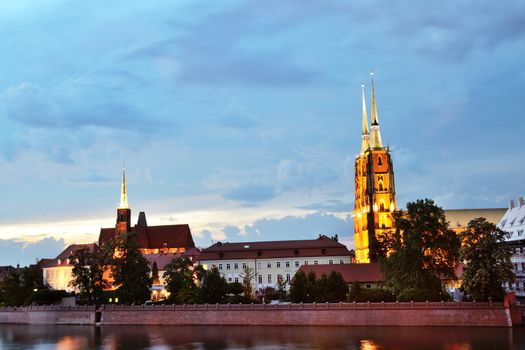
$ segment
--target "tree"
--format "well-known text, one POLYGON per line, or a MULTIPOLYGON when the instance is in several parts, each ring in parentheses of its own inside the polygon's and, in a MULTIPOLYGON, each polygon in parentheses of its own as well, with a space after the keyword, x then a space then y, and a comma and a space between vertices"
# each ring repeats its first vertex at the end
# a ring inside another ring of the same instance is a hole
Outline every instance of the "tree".
POLYGON ((73 262, 72 279, 69 283, 70 286, 78 288, 80 297, 80 299, 85 301, 89 304, 93 304, 93 302, 98 302, 102 296, 103 289, 108 285, 103 276, 103 258, 96 251, 92 252, 87 247, 78 250, 69 258, 73 262))
POLYGON ((156 261, 154 261, 152 265, 151 271, 152 279, 152 284, 157 285, 160 283, 158 267, 156 261))
POLYGON ((249 267, 245 267, 240 275, 241 279, 242 279, 243 291, 244 295, 247 300, 253 300, 253 294, 252 280, 254 280, 255 276, 255 271, 254 269, 249 267))
POLYGON ((327 302, 335 302, 346 301, 348 292, 348 287, 341 273, 335 271, 331 271, 330 275, 328 276, 327 283, 327 288, 326 292, 327 296, 327 302))
POLYGON ((282 275, 278 275, 277 282, 277 293, 279 301, 281 301, 281 302, 286 300, 288 296, 288 294, 286 290, 287 282, 283 277, 282 275))
POLYGON ((119 298, 122 303, 129 304, 142 304, 149 299, 151 294, 150 289, 151 285, 150 270, 148 261, 142 255, 139 250, 133 234, 129 234, 124 237, 117 238, 115 244, 115 258, 113 259, 112 274, 119 298))
POLYGON ((46 288, 43 284, 43 279, 42 270, 35 265, 31 265, 31 266, 11 271, 4 280, 3 285, 3 298, 6 305, 13 306, 30 305, 33 299, 35 292, 46 288))
POLYGON ((441 283, 441 279, 455 279, 455 268, 458 264, 460 243, 458 237, 449 227, 442 209, 429 199, 425 199, 407 203, 407 211, 394 211, 395 232, 377 238, 377 252, 381 269, 385 277, 385 284, 398 296, 406 289, 416 289, 425 295, 427 300, 440 300, 446 296, 441 283))
POLYGON ((292 302, 296 303, 305 302, 307 298, 306 287, 307 289, 307 279, 306 275, 303 270, 299 270, 295 275, 290 285, 290 297, 292 302))
POLYGON ((508 233, 498 228, 484 218, 477 218, 470 221, 466 229, 461 235, 462 243, 461 258, 465 263, 462 279, 462 289, 472 298, 479 301, 494 300, 502 300, 505 294, 504 284, 514 284, 515 276, 511 259, 511 249, 506 243, 504 239, 510 237, 508 233))
POLYGON ((227 292, 227 283, 225 279, 221 277, 219 272, 217 268, 213 267, 211 270, 207 270, 204 275, 202 281, 200 289, 200 293, 201 301, 205 303, 213 304, 222 302, 227 292))
POLYGON ((199 289, 196 282, 202 278, 204 271, 201 265, 193 266, 191 260, 186 257, 177 257, 170 262, 165 268, 165 271, 163 275, 166 285, 167 292, 170 292, 169 301, 180 304, 191 304, 199 302, 199 289))

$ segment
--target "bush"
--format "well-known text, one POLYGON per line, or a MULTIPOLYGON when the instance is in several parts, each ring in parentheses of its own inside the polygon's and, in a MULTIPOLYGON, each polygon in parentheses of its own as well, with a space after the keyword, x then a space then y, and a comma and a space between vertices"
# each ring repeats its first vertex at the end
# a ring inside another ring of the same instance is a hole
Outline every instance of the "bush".
POLYGON ((62 298, 70 296, 70 294, 63 290, 50 290, 47 289, 43 290, 39 290, 34 293, 32 297, 32 304, 37 305, 45 305, 60 304, 62 299, 62 298))
POLYGON ((433 301, 447 301, 451 299, 450 295, 442 291, 434 291, 422 289, 410 288, 406 288, 399 293, 397 297, 397 301, 412 301, 416 302, 433 301))
POLYGON ((395 301, 394 295, 388 290, 380 288, 363 288, 359 285, 354 283, 351 288, 348 300, 352 302, 390 302, 395 301))

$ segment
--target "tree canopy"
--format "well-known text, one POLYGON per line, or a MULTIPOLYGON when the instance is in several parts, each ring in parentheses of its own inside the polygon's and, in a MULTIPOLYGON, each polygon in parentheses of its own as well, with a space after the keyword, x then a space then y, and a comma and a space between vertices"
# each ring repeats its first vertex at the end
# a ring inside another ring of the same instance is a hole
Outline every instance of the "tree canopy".
POLYGON ((128 234, 115 240, 115 257, 112 263, 112 276, 114 279, 114 283, 117 288, 117 294, 121 302, 127 304, 142 304, 149 299, 151 294, 150 290, 151 284, 150 270, 148 260, 141 255, 134 237, 132 234, 128 234))
POLYGON ((69 258, 73 262, 72 279, 69 283, 70 286, 78 288, 80 299, 90 304, 92 304, 99 301, 102 295, 103 289, 107 286, 107 282, 103 277, 103 270, 104 258, 101 250, 100 253, 97 251, 91 252, 87 247, 78 250, 69 258))
POLYGON ((172 302, 180 304, 191 304, 199 302, 199 288, 197 283, 202 277, 204 273, 203 267, 199 265, 193 266, 191 260, 186 257, 177 257, 170 262, 165 268, 165 271, 163 275, 166 285, 166 290, 170 293, 169 300, 172 302))
POLYGON ((459 254, 460 242, 458 236, 450 229, 445 217, 444 211, 429 199, 425 199, 407 203, 406 211, 394 211, 395 231, 378 238, 377 243, 377 252, 381 269, 385 277, 385 284, 398 297, 409 293, 404 291, 417 290, 425 300, 440 300, 447 297, 443 290, 441 280, 455 280, 455 268, 459 261, 459 254))
POLYGON ((511 248, 505 243, 505 239, 509 234, 505 232, 483 218, 477 218, 470 221, 466 229, 461 235, 462 243, 461 258, 465 263, 463 274, 462 288, 468 296, 478 301, 495 300, 502 300, 505 294, 504 285, 514 283, 515 277, 511 260, 511 248))

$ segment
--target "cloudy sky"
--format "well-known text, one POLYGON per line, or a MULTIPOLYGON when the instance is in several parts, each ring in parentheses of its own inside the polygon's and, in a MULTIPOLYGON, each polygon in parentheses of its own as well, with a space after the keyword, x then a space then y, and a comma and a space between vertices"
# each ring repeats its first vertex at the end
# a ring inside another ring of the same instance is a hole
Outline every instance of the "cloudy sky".
POLYGON ((0 265, 35 262, 35 258, 55 257, 66 244, 94 242, 101 227, 113 227, 120 188, 121 162, 126 161, 129 197, 135 221, 139 211, 146 211, 149 224, 189 223, 198 246, 204 247, 215 241, 306 239, 336 234, 352 248, 353 162, 360 145, 360 85, 363 81, 369 90, 369 70, 374 69, 382 138, 392 149, 399 205, 427 196, 445 208, 506 207, 508 200, 524 193, 525 163, 524 141, 525 127, 525 1, 314 1, 94 1, 37 0, 0 2, 0 189, 0 265))

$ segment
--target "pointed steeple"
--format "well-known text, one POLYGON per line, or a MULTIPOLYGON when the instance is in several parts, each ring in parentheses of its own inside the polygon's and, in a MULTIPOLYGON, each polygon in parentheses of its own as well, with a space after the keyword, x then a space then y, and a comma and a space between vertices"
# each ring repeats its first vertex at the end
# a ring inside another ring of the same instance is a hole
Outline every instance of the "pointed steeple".
POLYGON ((122 181, 121 190, 120 203, 118 209, 128 209, 130 208, 128 203, 127 196, 126 180, 125 175, 125 162, 123 162, 122 169, 122 181))
POLYGON ((361 154, 365 154, 363 153, 370 147, 369 138, 368 120, 367 116, 366 105, 365 99, 364 84, 361 84, 362 90, 362 137, 361 154))
POLYGON ((371 134, 370 143, 371 148, 383 148, 379 127, 378 117, 375 94, 373 78, 374 73, 371 70, 371 93, 372 97, 371 112, 371 126, 372 130, 371 134))

